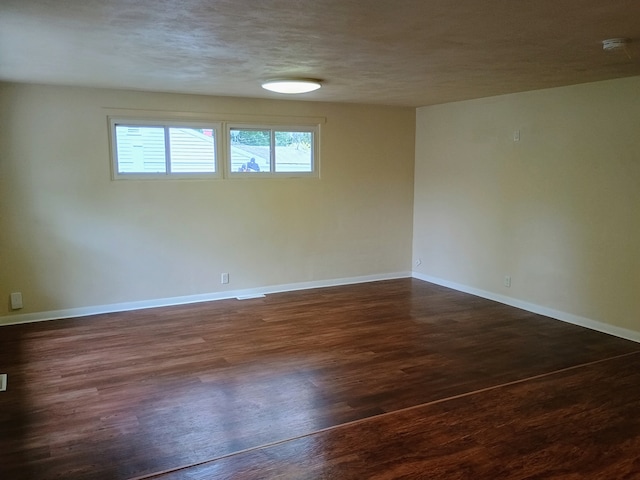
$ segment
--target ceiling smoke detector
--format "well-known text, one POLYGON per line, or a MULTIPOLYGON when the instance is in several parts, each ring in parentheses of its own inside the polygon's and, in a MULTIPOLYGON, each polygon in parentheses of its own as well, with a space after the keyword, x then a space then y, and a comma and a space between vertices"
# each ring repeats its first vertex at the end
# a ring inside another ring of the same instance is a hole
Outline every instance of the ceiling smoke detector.
POLYGON ((629 39, 625 38, 613 38, 602 41, 603 50, 608 51, 612 51, 620 49, 624 49, 627 44, 629 43, 629 39))

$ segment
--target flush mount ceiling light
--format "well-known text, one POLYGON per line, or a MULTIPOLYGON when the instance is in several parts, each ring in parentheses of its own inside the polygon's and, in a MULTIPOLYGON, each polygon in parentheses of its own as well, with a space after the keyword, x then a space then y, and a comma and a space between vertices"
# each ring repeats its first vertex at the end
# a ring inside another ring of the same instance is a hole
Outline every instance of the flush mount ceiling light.
POLYGON ((613 39, 602 40, 603 50, 607 51, 611 51, 620 49, 624 49, 627 44, 629 43, 629 39, 625 38, 611 38, 613 39))
POLYGON ((321 86, 320 81, 315 79, 285 78, 275 79, 267 81, 262 84, 262 87, 270 91, 286 94, 296 94, 307 93, 319 89, 321 86))

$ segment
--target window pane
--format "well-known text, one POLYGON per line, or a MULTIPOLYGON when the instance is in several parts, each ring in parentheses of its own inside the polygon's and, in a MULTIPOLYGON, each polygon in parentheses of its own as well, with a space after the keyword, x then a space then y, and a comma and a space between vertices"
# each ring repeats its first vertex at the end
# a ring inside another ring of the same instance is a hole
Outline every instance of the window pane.
POLYGON ((116 125, 116 134, 117 168, 118 173, 166 173, 164 127, 127 126, 125 125, 116 125))
POLYGON ((215 132, 211 129, 202 129, 170 127, 169 132, 170 157, 171 173, 215 173, 215 132))
POLYGON ((276 143, 275 152, 275 172, 313 172, 313 132, 293 132, 277 131, 275 134, 276 143))
POLYGON ((241 129, 233 128, 230 131, 231 149, 231 172, 268 172, 271 170, 270 161, 270 130, 252 129, 241 129))

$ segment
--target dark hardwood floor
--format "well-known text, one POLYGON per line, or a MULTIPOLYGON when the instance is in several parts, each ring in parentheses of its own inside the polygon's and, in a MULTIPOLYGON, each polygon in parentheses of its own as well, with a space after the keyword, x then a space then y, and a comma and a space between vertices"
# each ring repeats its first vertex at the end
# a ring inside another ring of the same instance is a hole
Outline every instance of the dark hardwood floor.
POLYGON ((0 373, 9 373, 9 390, 0 394, 0 479, 113 479, 154 478, 160 480, 228 478, 257 479, 349 479, 440 478, 445 479, 640 478, 640 345, 413 279, 389 281, 278 294, 251 300, 230 300, 21 325, 0 327, 0 373))

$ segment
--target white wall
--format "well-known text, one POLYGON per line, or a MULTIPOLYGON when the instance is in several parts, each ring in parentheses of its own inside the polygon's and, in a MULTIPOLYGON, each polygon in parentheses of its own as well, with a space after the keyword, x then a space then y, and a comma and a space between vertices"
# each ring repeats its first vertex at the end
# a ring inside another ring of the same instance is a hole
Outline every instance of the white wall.
POLYGON ((414 109, 288 101, 278 101, 7 84, 0 84, 0 299, 0 323, 10 322, 14 313, 35 313, 267 286, 410 271, 411 254, 415 116, 414 109), (321 179, 244 179, 201 181, 111 181, 106 108, 112 108, 243 115, 324 116, 321 136, 321 179), (9 310, 9 293, 22 291, 26 307, 17 312, 9 310), (220 285, 220 273, 230 272, 231 284, 220 285))
POLYGON ((403 108, 196 96, 9 84, 0 84, 0 300, 0 323, 9 323, 17 315, 148 300, 407 271, 415 260, 422 259, 416 274, 640 332, 640 94, 640 77, 421 108, 416 112, 403 108), (241 115, 324 116, 321 147, 322 175, 321 180, 111 181, 105 107, 241 115), (26 308, 16 312, 9 310, 9 293, 22 291, 26 308), (222 271, 231 273, 230 285, 219 284, 222 271), (504 275, 512 276, 512 287, 503 287, 504 275), (520 142, 513 142, 513 130, 521 130, 520 142))
POLYGON ((417 112, 413 260, 422 259, 417 274, 618 327, 640 333, 640 77, 623 79, 421 108, 417 112), (512 276, 512 287, 503 286, 504 275, 512 276), (520 142, 514 142, 515 131, 520 130, 520 142))

